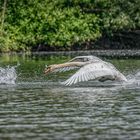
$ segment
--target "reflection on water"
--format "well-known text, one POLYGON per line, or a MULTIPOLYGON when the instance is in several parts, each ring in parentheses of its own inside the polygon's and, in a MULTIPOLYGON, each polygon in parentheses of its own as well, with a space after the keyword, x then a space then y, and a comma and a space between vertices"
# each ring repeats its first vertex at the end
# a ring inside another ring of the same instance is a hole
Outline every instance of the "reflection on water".
POLYGON ((50 75, 49 77, 45 77, 43 73, 43 69, 46 63, 58 63, 69 59, 64 57, 57 61, 56 58, 35 60, 29 57, 23 59, 19 58, 15 60, 12 58, 7 61, 7 59, 2 61, 0 67, 6 69, 5 65, 11 65, 10 68, 18 62, 20 62, 20 66, 16 68, 17 74, 16 84, 6 85, 8 84, 0 84, 0 139, 5 140, 10 139, 14 140, 19 139, 33 140, 52 139, 65 139, 69 140, 86 139, 97 139, 101 140, 116 139, 126 140, 133 139, 139 139, 140 137, 140 64, 140 60, 109 60, 127 76, 128 82, 121 84, 123 83, 110 82, 100 83, 96 81, 90 81, 86 83, 81 83, 74 86, 68 87, 62 85, 61 82, 68 78, 72 73, 68 73, 59 75, 50 75))

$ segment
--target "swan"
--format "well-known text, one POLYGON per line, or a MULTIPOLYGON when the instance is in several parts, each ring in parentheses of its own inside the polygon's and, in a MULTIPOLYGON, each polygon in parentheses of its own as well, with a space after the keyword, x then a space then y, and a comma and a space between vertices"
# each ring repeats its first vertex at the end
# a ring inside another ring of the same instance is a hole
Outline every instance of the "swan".
POLYGON ((62 83, 65 85, 69 86, 73 84, 75 84, 79 82, 82 82, 90 80, 97 80, 101 82, 108 81, 106 80, 117 81, 127 81, 126 77, 120 72, 116 69, 114 65, 108 62, 106 62, 99 58, 95 56, 78 56, 65 63, 59 64, 55 64, 47 66, 44 71, 46 75, 53 72, 63 72, 68 71, 74 69, 79 69, 77 72, 64 82, 62 83))

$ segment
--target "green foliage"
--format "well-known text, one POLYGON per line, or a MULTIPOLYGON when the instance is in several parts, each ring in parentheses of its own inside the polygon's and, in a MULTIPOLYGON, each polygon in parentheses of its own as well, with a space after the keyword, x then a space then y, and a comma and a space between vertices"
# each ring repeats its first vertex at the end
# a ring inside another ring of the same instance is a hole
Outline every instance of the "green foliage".
MULTIPOLYGON (((7 1, 6 12, 3 18, 4 18, 4 27, 0 26, 0 51, 22 51, 31 50, 33 46, 38 46, 36 45, 42 44, 48 46, 54 46, 55 48, 59 47, 62 51, 63 50, 71 46, 75 43, 80 44, 84 42, 97 39, 102 36, 103 33, 111 33, 118 30, 129 29, 135 29, 140 27, 140 7, 139 9, 140 1, 138 0, 133 1, 131 0, 117 0, 119 1, 113 0, 54 0, 56 1, 48 0, 11 0, 7 1)), ((0 3, 1 7, 0 8, 0 14, 3 10, 3 4, 5 0, 1 0, 0 3)))

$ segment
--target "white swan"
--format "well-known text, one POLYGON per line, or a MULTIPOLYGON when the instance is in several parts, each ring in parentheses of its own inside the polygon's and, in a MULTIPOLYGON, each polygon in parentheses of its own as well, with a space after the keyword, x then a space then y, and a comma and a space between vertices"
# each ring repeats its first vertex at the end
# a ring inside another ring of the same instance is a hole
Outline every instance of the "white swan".
POLYGON ((45 74, 47 74, 51 72, 62 72, 74 69, 80 68, 78 71, 67 80, 64 82, 63 83, 70 86, 70 85, 75 84, 79 82, 82 82, 90 80, 100 80, 98 81, 103 82, 107 80, 115 81, 113 80, 120 81, 127 81, 126 77, 115 68, 111 63, 107 62, 104 61, 97 57, 93 56, 78 56, 67 62, 62 64, 57 64, 51 65, 45 68, 45 74))

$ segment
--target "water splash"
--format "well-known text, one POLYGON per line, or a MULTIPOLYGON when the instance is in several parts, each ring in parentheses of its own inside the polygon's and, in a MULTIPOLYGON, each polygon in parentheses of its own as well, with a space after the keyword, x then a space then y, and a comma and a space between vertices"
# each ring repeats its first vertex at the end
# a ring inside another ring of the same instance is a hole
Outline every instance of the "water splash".
POLYGON ((138 71, 135 75, 135 76, 140 78, 140 71, 138 71))
POLYGON ((0 84, 15 84, 15 82, 17 78, 16 67, 19 65, 15 66, 8 66, 5 68, 0 67, 0 84))

